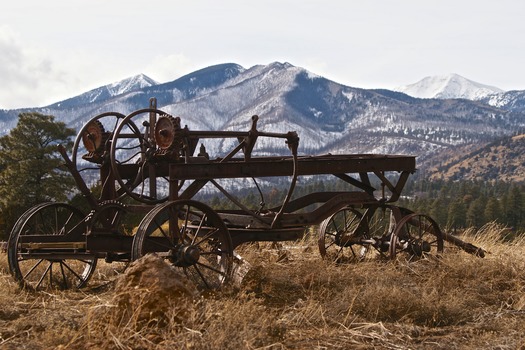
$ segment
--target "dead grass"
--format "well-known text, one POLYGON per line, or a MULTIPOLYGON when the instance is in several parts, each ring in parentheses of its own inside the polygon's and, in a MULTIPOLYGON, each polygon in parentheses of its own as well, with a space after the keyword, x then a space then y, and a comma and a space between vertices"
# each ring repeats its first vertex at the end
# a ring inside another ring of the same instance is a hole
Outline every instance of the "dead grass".
MULTIPOLYGON (((119 321, 111 317, 117 295, 114 283, 103 284, 118 275, 122 268, 101 263, 93 280, 85 290, 79 291, 29 293, 19 289, 8 273, 5 254, 0 255, 0 349, 169 349, 459 349, 525 349, 525 242, 523 238, 508 243, 502 240, 503 228, 490 224, 480 230, 467 232, 467 240, 486 249, 490 254, 481 259, 453 249, 439 258, 408 262, 401 260, 394 262, 369 262, 347 265, 337 265, 320 260, 314 239, 274 248, 270 244, 248 245, 239 252, 252 266, 240 287, 190 299, 175 298, 162 307, 162 317, 155 316, 150 319, 128 317, 119 321)), ((153 290, 145 289, 143 293, 129 295, 146 303, 154 299, 153 290)))

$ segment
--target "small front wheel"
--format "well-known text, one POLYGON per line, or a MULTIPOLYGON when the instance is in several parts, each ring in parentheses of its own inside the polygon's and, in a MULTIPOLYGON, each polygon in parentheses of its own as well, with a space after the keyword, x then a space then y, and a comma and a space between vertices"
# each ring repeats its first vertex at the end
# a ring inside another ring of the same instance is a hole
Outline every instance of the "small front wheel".
POLYGON ((443 234, 438 225, 431 217, 423 214, 412 213, 403 217, 396 226, 395 230, 391 237, 390 248, 390 254, 393 260, 399 253, 404 253, 408 254, 410 260, 421 258, 431 255, 436 255, 443 252, 444 245, 443 234))
POLYGON ((393 230, 395 223, 394 207, 387 207, 371 206, 367 208, 362 208, 346 207, 339 210, 322 222, 319 229, 318 244, 321 256, 325 259, 337 262, 337 263, 368 260, 377 258, 386 260, 390 259, 390 253, 389 249, 390 241, 390 235, 393 230))

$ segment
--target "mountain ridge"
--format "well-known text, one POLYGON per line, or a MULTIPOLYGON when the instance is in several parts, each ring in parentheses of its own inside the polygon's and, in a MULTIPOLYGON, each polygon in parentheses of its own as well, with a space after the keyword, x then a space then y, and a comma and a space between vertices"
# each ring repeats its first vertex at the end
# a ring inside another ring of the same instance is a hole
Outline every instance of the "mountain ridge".
POLYGON ((102 101, 125 93, 136 91, 149 86, 158 85, 156 81, 143 74, 139 74, 134 76, 90 90, 89 91, 74 97, 51 104, 42 108, 54 108, 74 106, 102 101))
POLYGON ((455 73, 444 75, 428 76, 415 83, 395 88, 394 91, 402 92, 417 98, 436 98, 440 99, 459 98, 474 100, 479 100, 489 95, 499 94, 505 92, 502 89, 472 81, 455 73))
MULTIPOLYGON (((491 104, 484 100, 415 98, 401 92, 382 89, 370 90, 346 86, 285 62, 274 62, 267 65, 257 65, 247 68, 234 63, 226 63, 203 68, 170 82, 156 84, 143 75, 138 78, 107 85, 78 96, 40 108, 0 111, 0 134, 8 132, 15 124, 19 113, 29 111, 55 115, 57 119, 78 130, 89 119, 101 113, 114 111, 126 114, 139 109, 147 108, 151 97, 157 98, 157 107, 167 113, 181 117, 181 123, 193 130, 250 130, 252 115, 259 114, 258 130, 272 132, 297 131, 300 137, 300 152, 304 154, 341 153, 376 153, 416 155, 422 164, 444 152, 466 144, 486 144, 499 137, 512 134, 525 127, 525 100, 519 91, 514 93, 512 102, 507 91, 507 103, 491 104), (96 95, 95 90, 108 92, 96 95), (142 87, 138 81, 145 82, 142 87)), ((263 141, 261 152, 273 153, 286 150, 285 145, 263 141)), ((216 148, 226 147, 219 142, 216 148)))

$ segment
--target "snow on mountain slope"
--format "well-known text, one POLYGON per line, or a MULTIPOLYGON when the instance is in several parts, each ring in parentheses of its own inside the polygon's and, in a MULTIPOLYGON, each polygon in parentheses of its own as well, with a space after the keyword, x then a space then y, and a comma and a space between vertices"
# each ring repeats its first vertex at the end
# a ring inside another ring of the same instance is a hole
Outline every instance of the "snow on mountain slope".
MULTIPOLYGON (((266 65, 257 65, 246 69, 234 63, 211 66, 194 72, 170 82, 155 85, 143 76, 121 81, 117 84, 110 84, 47 107, 30 110, 55 116, 77 131, 90 119, 101 113, 115 111, 125 115, 139 109, 147 108, 151 97, 157 98, 159 110, 181 118, 182 127, 187 125, 190 130, 229 130, 246 131, 250 129, 252 115, 259 115, 257 129, 264 132, 281 133, 296 131, 300 137, 299 150, 300 154, 351 153, 388 153, 411 154, 423 158, 444 149, 467 143, 481 143, 525 127, 525 92, 506 93, 506 108, 480 100, 415 98, 403 93, 386 90, 367 90, 342 85, 287 63, 276 62, 266 65)), ((457 75, 448 80, 426 83, 426 89, 436 94, 440 91, 450 91, 455 84, 457 93, 466 91, 473 86, 457 75)), ((258 147, 261 153, 290 154, 283 139, 273 140, 261 137, 258 147)), ((25 110, 0 111, 0 132, 5 133, 16 124, 17 115, 25 110)), ((205 144, 209 154, 225 151, 232 146, 219 138, 205 144)))
POLYGON ((271 111, 285 104, 282 100, 284 94, 288 92, 294 85, 295 77, 301 69, 293 66, 275 63, 267 66, 255 66, 245 71, 205 94, 198 95, 197 97, 174 103, 163 107, 165 111, 174 115, 179 115, 189 119, 189 127, 194 129, 209 130, 225 130, 238 128, 240 125, 249 126, 251 116, 255 114, 271 116, 271 111))
POLYGON ((465 78, 457 74, 447 74, 449 75, 431 76, 427 77, 413 84, 399 87, 394 89, 394 91, 402 92, 408 95, 419 98, 438 98, 443 99, 456 98, 460 98, 472 100, 478 100, 495 93, 500 93, 504 91, 496 87, 481 84, 465 78))
MULTIPOLYGON (((314 145, 318 148, 331 138, 322 138, 317 127, 301 118, 301 114, 288 106, 286 97, 297 85, 296 81, 298 75, 305 72, 305 70, 287 63, 275 62, 266 66, 260 65, 253 66, 209 92, 190 99, 162 107, 163 110, 173 115, 181 116, 181 122, 193 130, 249 130, 251 126, 251 116, 256 115, 262 116, 257 125, 258 130, 262 131, 284 133, 291 131, 297 131, 302 135, 311 135, 310 129, 316 130, 312 136, 304 138, 301 144, 304 148, 308 142, 310 146, 314 145)), ((262 138, 258 144, 262 149, 275 146, 262 138)), ((217 148, 222 149, 228 146, 223 142, 218 142, 217 148)), ((286 145, 282 142, 282 146, 286 149, 286 145)))
MULTIPOLYGON (((180 116, 182 123, 192 130, 249 130, 252 115, 259 114, 258 130, 283 133, 295 130, 300 136, 300 151, 309 154, 323 152, 343 153, 366 152, 393 152, 425 154, 438 148, 468 142, 502 132, 517 121, 516 117, 468 100, 440 100, 414 99, 400 93, 359 89, 345 86, 313 74, 302 68, 286 63, 275 62, 269 65, 252 67, 197 96, 163 106, 163 110, 173 115, 180 116)), ((276 145, 265 144, 261 139, 264 148, 284 146, 281 141, 276 145)), ((222 145, 216 145, 215 149, 222 149, 222 145)))
POLYGON ((498 93, 489 95, 479 101, 495 107, 500 108, 511 111, 521 111, 525 110, 525 91, 514 90, 502 93, 498 93))
POLYGON ((158 85, 157 82, 143 74, 141 74, 94 89, 72 98, 58 102, 47 107, 52 108, 60 108, 77 107, 83 104, 91 104, 96 102, 100 102, 119 95, 140 90, 152 86, 158 85))
POLYGON ((121 94, 133 91, 158 84, 159 83, 150 78, 143 74, 137 75, 106 86, 107 90, 111 96, 121 95, 121 94))

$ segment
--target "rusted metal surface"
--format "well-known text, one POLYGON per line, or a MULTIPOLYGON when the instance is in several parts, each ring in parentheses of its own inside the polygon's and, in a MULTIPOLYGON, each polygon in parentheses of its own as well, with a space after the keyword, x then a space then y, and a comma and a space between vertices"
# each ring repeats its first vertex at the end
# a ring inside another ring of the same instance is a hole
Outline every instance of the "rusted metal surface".
POLYGON ((486 252, 485 250, 470 243, 463 241, 459 238, 449 233, 444 232, 444 240, 451 243, 460 248, 468 253, 481 257, 485 257, 486 252))
POLYGON ((480 256, 478 248, 442 233, 436 223, 429 217, 395 206, 409 177, 416 169, 415 156, 378 154, 298 155, 300 137, 293 131, 282 133, 262 132, 257 129, 258 117, 253 115, 249 131, 194 131, 182 126, 180 119, 157 109, 156 100, 152 98, 149 108, 136 111, 126 116, 114 111, 97 115, 81 129, 74 144, 71 158, 61 146, 59 150, 79 190, 88 203, 91 212, 85 213, 67 204, 53 203, 36 205, 23 214, 13 229, 7 247, 11 273, 23 285, 38 289, 50 287, 70 288, 85 286, 100 257, 109 262, 134 260, 154 251, 208 289, 228 280, 233 269, 233 250, 242 243, 257 241, 289 241, 301 238, 310 225, 319 225, 319 249, 323 257, 340 261, 347 259, 361 260, 372 251, 381 258, 394 258, 402 252, 417 258, 443 251, 443 239, 480 256), (342 181, 351 190, 334 192, 313 192, 297 197, 293 197, 298 179, 324 175, 342 181), (252 179, 261 197, 261 208, 251 209, 220 183, 220 179, 252 179), (287 177, 289 185, 281 204, 268 208, 264 203, 264 196, 256 180, 272 177, 287 177), (230 202, 235 209, 212 208, 207 204, 195 200, 196 196, 211 188, 230 202), (257 144, 263 138, 282 145, 290 153, 280 156, 258 155, 257 144), (232 146, 221 154, 210 155, 214 148, 208 146, 218 139, 232 146), (130 235, 124 228, 128 216, 143 217, 130 235), (99 189, 93 192, 92 184, 95 179, 99 189))

